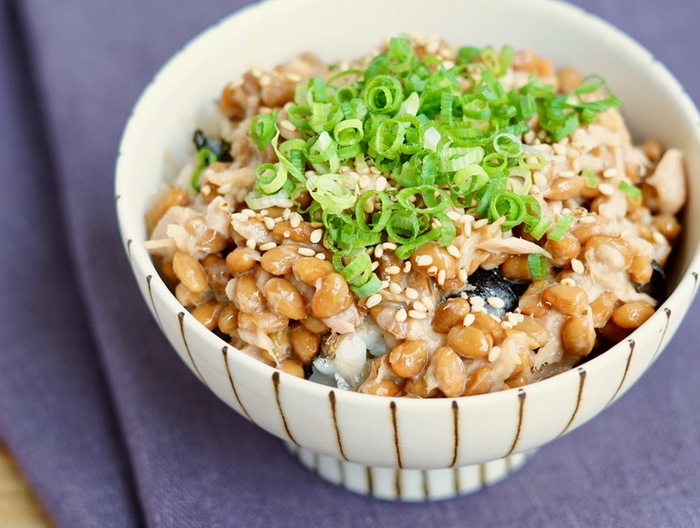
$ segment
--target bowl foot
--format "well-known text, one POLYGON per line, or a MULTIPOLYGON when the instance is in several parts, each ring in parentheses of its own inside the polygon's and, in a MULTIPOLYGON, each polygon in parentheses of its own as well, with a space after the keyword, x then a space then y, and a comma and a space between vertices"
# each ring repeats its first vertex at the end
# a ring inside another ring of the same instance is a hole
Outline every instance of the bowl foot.
POLYGON ((299 460, 302 465, 325 480, 354 493, 371 496, 378 499, 411 502, 444 500, 477 492, 487 486, 497 483, 522 466, 535 452, 520 453, 485 463, 452 468, 423 470, 417 469, 400 469, 377 467, 369 467, 319 454, 302 447, 285 443, 289 451, 299 460))

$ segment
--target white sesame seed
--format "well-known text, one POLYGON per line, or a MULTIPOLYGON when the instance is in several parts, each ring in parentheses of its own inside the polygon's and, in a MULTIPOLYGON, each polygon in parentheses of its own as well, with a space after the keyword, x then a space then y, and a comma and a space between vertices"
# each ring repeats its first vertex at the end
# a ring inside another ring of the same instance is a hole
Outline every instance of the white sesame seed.
POLYGON ((318 252, 320 253, 316 253, 315 258, 319 259, 320 260, 324 260, 326 259, 326 255, 324 253, 318 252))
POLYGON ((501 323, 501 327, 506 330, 509 330, 513 328, 513 324, 508 321, 504 321, 501 323))
POLYGON ((539 195, 541 192, 541 190, 539 186, 534 184, 530 187, 529 194, 532 195, 539 195))
POLYGON ((321 241, 323 234, 323 230, 321 229, 315 229, 310 235, 310 242, 314 244, 318 243, 321 241))
POLYGON ((455 222, 456 222, 460 221, 461 217, 461 215, 457 212, 453 210, 446 212, 446 214, 449 218, 455 222))
POLYGON ((301 223, 302 219, 302 217, 297 213, 293 213, 290 217, 290 226, 295 229, 299 227, 301 223))
POLYGON ((654 231, 652 235, 653 240, 658 244, 663 244, 663 245, 667 244, 667 241, 663 234, 657 231, 654 231))
POLYGON ((381 192, 385 190, 387 186, 388 182, 385 176, 379 176, 375 182, 374 186, 377 191, 381 192))
POLYGON ((610 169, 606 169, 603 173, 603 177, 606 178, 614 178, 618 176, 618 170, 615 168, 608 168, 610 169))
POLYGON ((464 269, 460 269, 458 272, 458 279, 462 282, 466 282, 468 277, 467 271, 464 269))
POLYGON ((265 226, 268 230, 272 230, 274 228, 275 224, 274 219, 273 219, 269 217, 264 217, 263 220, 263 222, 265 226))
POLYGON ((486 299, 489 305, 495 309, 502 309, 505 305, 504 300, 498 297, 492 296, 486 299))
POLYGON ((371 265, 371 271, 375 271, 378 268, 380 263, 377 261, 373 261, 371 265))
POLYGON ((580 157, 581 155, 581 151, 580 153, 577 149, 571 148, 570 147, 567 151, 566 156, 571 159, 580 157))
POLYGON ((289 220, 291 214, 291 210, 289 208, 285 208, 283 212, 282 217, 285 220, 289 220))
POLYGON ((433 301, 430 297, 426 296, 425 296, 421 299, 421 303, 425 306, 428 311, 434 310, 435 309, 435 305, 433 301))
POLYGON ((459 250, 456 246, 452 245, 448 245, 446 249, 449 254, 456 258, 460 258, 461 254, 459 250))
POLYGON ((368 214, 373 212, 374 208, 374 205, 373 200, 369 199, 364 203, 363 208, 364 212, 368 214))
POLYGON ((470 326, 475 320, 475 315, 471 313, 469 313, 464 317, 463 322, 463 326, 466 327, 470 326))
POLYGON ((434 265, 432 266, 431 266, 426 270, 428 274, 432 275, 436 275, 438 271, 438 267, 434 265))
POLYGON ((408 316, 414 319, 426 319, 427 315, 425 312, 421 312, 416 310, 409 310, 408 312, 408 316))
MULTIPOLYGON (((554 143, 556 144, 552 145, 554 153, 557 155, 562 156, 566 154, 566 149, 563 145, 554 143)), ((541 138, 544 139, 544 137, 541 138)), ((541 134, 542 130, 540 133, 541 134)))
POLYGON ((533 183, 541 187, 545 186, 547 183, 547 179, 545 175, 540 172, 535 172, 533 175, 533 183))
POLYGON ((474 222, 473 227, 475 229, 479 229, 485 226, 489 223, 488 219, 484 218, 474 222))
POLYGON ((446 279, 446 270, 441 268, 438 272, 437 277, 437 282, 441 287, 444 283, 446 279))
POLYGON ((501 318, 491 313, 488 313, 489 317, 493 319, 495 321, 500 324, 502 322, 501 318))
POLYGON ((430 266, 433 262, 433 257, 429 255, 421 255, 417 257, 416 258, 416 264, 420 266, 430 266))
POLYGON ((595 217, 591 215, 586 215, 588 216, 583 216, 579 218, 578 222, 582 224, 590 224, 595 222, 595 217))
POLYGON ((390 282, 386 280, 382 281, 381 282, 381 289, 388 289, 390 284, 390 282))
POLYGON ((390 266, 385 269, 385 273, 388 275, 395 275, 401 272, 401 269, 397 266, 393 265, 395 266, 390 266))
POLYGON ((360 179, 358 183, 360 189, 364 189, 369 185, 370 181, 370 177, 367 175, 363 175, 360 179))
POLYGON ((402 322, 406 321, 407 317, 407 313, 405 309, 401 308, 396 312, 395 317, 396 321, 401 322, 402 322))
POLYGON ((290 121, 286 119, 285 119, 280 122, 280 127, 289 131, 295 131, 296 129, 295 125, 290 121))
POLYGON ((243 209, 241 212, 241 213, 249 218, 251 218, 255 217, 257 213, 254 211, 250 209, 243 209))
POLYGON ((259 83, 261 87, 264 87, 270 84, 271 80, 270 76, 266 74, 264 75, 262 75, 259 79, 259 83))
POLYGON ((575 176, 575 174, 573 171, 567 170, 565 171, 563 171, 559 172, 558 176, 564 178, 571 178, 575 176))
POLYGON ((604 195, 608 196, 612 195, 615 191, 615 189, 611 184, 605 183, 601 183, 598 187, 599 191, 604 195))
POLYGON ((371 308, 377 305, 381 302, 382 298, 381 294, 375 293, 368 298, 365 305, 367 308, 371 308))
POLYGON ((408 273, 410 272, 412 268, 412 263, 409 261, 404 262, 403 271, 404 273, 408 273))
POLYGON ((285 75, 286 77, 290 82, 297 83, 301 82, 302 78, 301 76, 292 72, 287 72, 285 75))
POLYGON ((478 307, 479 306, 483 307, 485 304, 485 300, 482 298, 478 296, 473 296, 469 298, 469 300, 470 304, 474 307, 478 307))
POLYGON ((401 294, 402 290, 400 285, 398 283, 394 282, 392 282, 389 287, 390 292, 391 292, 398 295, 399 294, 401 294))
POLYGON ((311 257, 315 256, 316 252, 312 249, 310 248, 300 247, 302 248, 298 248, 297 252, 301 255, 307 257, 311 257))
POLYGON ((283 237, 285 238, 289 238, 291 235, 291 231, 287 231, 289 230, 283 232, 283 237))
POLYGON ((413 288, 408 287, 407 289, 406 287, 405 293, 406 297, 410 300, 414 300, 418 298, 419 296, 418 291, 413 288))
POLYGON ((576 282, 571 278, 568 277, 563 279, 560 282, 560 284, 568 286, 576 286, 576 282))
POLYGON ((493 363, 494 362, 499 358, 501 351, 501 350, 499 346, 493 346, 488 355, 488 360, 493 363))
POLYGON ((277 243, 273 242, 267 242, 269 243, 262 244, 259 249, 262 251, 267 251, 277 247, 277 243))
POLYGON ((415 301, 414 303, 413 301, 413 306, 414 310, 425 312, 428 312, 428 308, 421 302, 419 301, 415 301))
POLYGON ((389 250, 393 251, 397 249, 398 246, 395 244, 390 242, 386 242, 382 244, 382 245, 385 250, 389 250))
POLYGON ((252 239, 250 239, 246 241, 246 246, 250 249, 255 249, 256 245, 256 240, 252 239))
POLYGON ((575 258, 571 260, 571 264, 572 270, 576 273, 580 274, 584 273, 585 269, 583 263, 579 260, 575 258))

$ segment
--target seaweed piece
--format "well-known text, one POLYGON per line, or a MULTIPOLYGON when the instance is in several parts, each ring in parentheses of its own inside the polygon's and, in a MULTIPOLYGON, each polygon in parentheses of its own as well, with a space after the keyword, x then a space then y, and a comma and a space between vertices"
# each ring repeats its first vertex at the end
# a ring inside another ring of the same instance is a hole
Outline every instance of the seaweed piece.
POLYGON ((667 277, 664 271, 658 262, 654 260, 652 260, 653 273, 649 282, 642 284, 635 283, 635 288, 638 292, 646 294, 652 297, 661 303, 665 301, 668 297, 669 286, 667 277))
POLYGON ((498 268, 487 270, 479 267, 475 272, 468 277, 468 286, 465 290, 468 296, 477 296, 486 300, 490 297, 495 297, 503 300, 503 307, 499 308, 495 308, 486 302, 484 308, 488 313, 502 318, 508 312, 512 312, 518 306, 520 297, 527 288, 527 283, 508 279, 501 274, 498 268))

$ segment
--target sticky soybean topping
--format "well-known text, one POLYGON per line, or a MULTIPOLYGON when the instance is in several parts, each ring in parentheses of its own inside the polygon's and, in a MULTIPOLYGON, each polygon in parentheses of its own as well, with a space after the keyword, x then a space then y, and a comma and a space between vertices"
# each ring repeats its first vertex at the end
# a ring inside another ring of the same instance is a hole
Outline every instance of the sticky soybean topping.
POLYGON ((287 373, 342 389, 384 396, 430 397, 471 395, 517 387, 554 375, 597 355, 644 323, 667 293, 663 267, 682 228, 675 215, 685 199, 682 154, 652 141, 635 147, 617 108, 620 102, 601 78, 566 69, 557 72, 551 62, 528 51, 465 47, 457 49, 437 39, 415 36, 390 38, 384 47, 354 61, 328 65, 307 53, 269 71, 252 70, 223 90, 219 107, 226 121, 218 131, 193 136, 196 156, 184 167, 175 185, 160 191, 146 217, 150 240, 146 243, 181 302, 201 324, 244 352, 287 373), (665 178, 672 183, 673 197, 661 183, 665 178))

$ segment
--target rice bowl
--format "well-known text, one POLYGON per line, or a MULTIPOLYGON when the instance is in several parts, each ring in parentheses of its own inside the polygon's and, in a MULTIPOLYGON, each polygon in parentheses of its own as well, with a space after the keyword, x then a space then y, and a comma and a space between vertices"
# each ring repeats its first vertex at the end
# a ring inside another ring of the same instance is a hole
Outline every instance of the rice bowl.
MULTIPOLYGON (((314 2, 281 2, 262 5, 229 19, 193 43, 162 72, 140 102, 124 136, 117 176, 118 209, 124 242, 144 297, 183 360, 225 401, 263 427, 298 447, 330 458, 321 469, 326 478, 335 479, 336 461, 387 468, 387 478, 413 479, 404 471, 453 467, 467 473, 473 466, 526 452, 585 422, 626 390, 641 375, 673 333, 694 292, 697 274, 697 187, 690 178, 687 218, 670 275, 672 294, 656 313, 627 339, 604 354, 575 369, 523 387, 467 398, 430 400, 382 398, 338 390, 285 375, 235 350, 188 315, 158 276, 143 245, 146 238, 142 218, 164 172, 162 153, 169 152, 180 167, 191 152, 191 135, 201 103, 251 66, 289 61, 290 53, 280 42, 248 46, 256 38, 247 30, 263 18, 286 35, 290 30, 283 22, 300 5, 314 2), (207 51, 224 45, 252 50, 246 61, 223 73, 211 67, 207 76, 192 77, 188 72, 207 58, 207 51), (366 438, 372 438, 373 449, 364 449, 366 438), (164 108, 179 108, 177 112, 164 112, 164 108)), ((506 8, 518 22, 501 21, 487 34, 471 27, 469 41, 479 45, 511 43, 516 49, 531 48, 552 58, 558 66, 575 65, 583 71, 598 71, 625 102, 625 117, 635 138, 656 138, 667 146, 683 150, 690 175, 698 170, 696 111, 672 77, 635 44, 605 24, 570 7, 554 2, 504 2, 472 4, 487 21, 506 8), (524 35, 518 28, 524 19, 542 30, 524 35), (634 88, 642 82, 647 88, 643 94, 634 88), (652 98, 656 105, 643 104, 652 98)), ((419 30, 437 33, 454 42, 465 42, 458 29, 428 12, 419 29, 409 19, 390 20, 384 28, 366 28, 366 41, 379 42, 386 33, 419 30)), ((373 494, 389 498, 437 498, 478 488, 465 477, 459 489, 423 494, 375 486, 373 494)), ((322 59, 329 61, 363 52, 339 41, 322 59)), ((314 48, 311 36, 295 32, 296 52, 314 48)), ((486 472, 488 483, 506 474, 509 466, 499 462, 486 472)), ((313 6, 320 16, 333 7, 320 3, 313 6)), ((359 492, 370 492, 365 485, 343 483, 359 492)))

